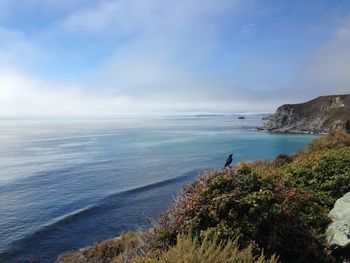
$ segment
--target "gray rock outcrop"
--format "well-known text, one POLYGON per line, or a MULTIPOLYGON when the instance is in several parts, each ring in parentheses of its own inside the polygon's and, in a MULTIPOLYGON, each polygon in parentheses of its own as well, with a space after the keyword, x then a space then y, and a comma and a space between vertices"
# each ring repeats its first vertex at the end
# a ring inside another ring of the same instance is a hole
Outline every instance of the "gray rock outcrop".
POLYGON ((334 207, 330 212, 328 216, 332 219, 332 223, 329 226, 326 233, 327 237, 327 244, 330 249, 334 250, 339 251, 343 254, 350 255, 350 192, 349 192, 335 202, 334 207))

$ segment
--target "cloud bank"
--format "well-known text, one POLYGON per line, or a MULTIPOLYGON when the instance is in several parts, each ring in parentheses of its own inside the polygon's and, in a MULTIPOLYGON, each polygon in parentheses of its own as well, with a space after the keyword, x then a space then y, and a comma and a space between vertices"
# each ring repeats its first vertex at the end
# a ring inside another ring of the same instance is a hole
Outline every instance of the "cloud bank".
POLYGON ((294 31, 283 26, 286 12, 296 10, 292 22, 300 14, 297 8, 271 2, 264 7, 252 0, 209 0, 204 2, 199 0, 161 1, 156 0, 138 1, 134 0, 74 1, 40 1, 26 0, 19 6, 15 6, 12 1, 0 0, 1 13, 0 26, 0 37, 5 40, 0 43, 0 116, 53 116, 76 117, 80 116, 157 115, 205 113, 271 112, 282 103, 300 102, 321 95, 350 92, 350 12, 336 13, 329 11, 329 18, 333 23, 326 24, 322 16, 329 8, 319 11, 318 17, 303 24, 294 21, 290 26, 294 31), (313 35, 312 30, 316 24, 323 27, 320 34, 313 35), (17 15, 23 16, 24 23, 14 21, 17 15), (301 36, 305 41, 298 41, 301 36))

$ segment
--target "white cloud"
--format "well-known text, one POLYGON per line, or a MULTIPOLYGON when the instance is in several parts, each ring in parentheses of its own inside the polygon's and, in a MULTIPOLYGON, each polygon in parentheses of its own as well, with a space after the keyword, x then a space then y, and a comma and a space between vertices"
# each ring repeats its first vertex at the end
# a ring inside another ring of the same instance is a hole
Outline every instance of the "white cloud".
MULTIPOLYGON (((57 8, 59 13, 47 28, 34 36, 0 26, 0 66, 0 104, 0 115, 95 116, 165 114, 175 114, 179 112, 228 112, 253 111, 271 111, 281 103, 296 102, 324 94, 349 92, 350 76, 350 20, 344 20, 330 41, 319 48, 307 59, 305 65, 293 65, 299 72, 286 71, 288 55, 274 55, 262 49, 255 51, 250 50, 238 57, 240 61, 232 61, 226 57, 222 63, 215 56, 222 53, 223 40, 221 34, 233 33, 242 34, 242 30, 249 34, 258 27, 258 21, 244 20, 244 26, 237 21, 254 5, 254 0, 209 0, 205 1, 193 0, 165 1, 151 0, 139 1, 133 0, 71 1, 65 0, 61 2, 53 0, 41 1, 23 0, 21 8, 32 5, 39 9, 41 15, 50 15, 57 8), (103 45, 109 46, 109 58, 94 64, 86 77, 81 72, 75 84, 59 84, 54 81, 46 81, 17 71, 31 72, 32 67, 41 72, 41 60, 47 60, 45 64, 53 67, 48 70, 54 71, 57 62, 57 79, 60 79, 59 67, 76 55, 72 60, 78 64, 68 69, 79 68, 79 56, 90 50, 75 54, 76 47, 70 50, 71 45, 78 45, 85 41, 99 51, 105 52, 103 45), (222 71, 210 67, 204 68, 213 61, 215 66, 223 67, 222 71), (76 34, 80 40, 74 43, 76 34), (47 39, 51 46, 46 49, 47 39)), ((13 2, 0 0, 0 7, 13 8, 13 2)), ((235 52, 234 47, 231 51, 226 47, 226 51, 235 52)))
MULTIPOLYGON (((14 70, 0 66, 0 116, 37 116, 78 117, 82 116, 86 117, 109 116, 156 115, 174 114, 183 112, 190 113, 222 112, 225 113, 240 112, 248 102, 238 98, 234 98, 226 100, 218 99, 210 99, 199 96, 196 98, 190 91, 188 94, 179 92, 181 99, 173 97, 178 94, 176 90, 167 96, 161 93, 160 97, 152 93, 148 95, 144 94, 138 96, 127 94, 111 92, 101 92, 88 90, 79 86, 62 85, 33 78, 14 70)), ((249 111, 263 111, 266 106, 265 102, 249 106, 249 111)))
POLYGON ((314 95, 319 94, 350 93, 350 17, 346 17, 342 22, 330 41, 329 41, 316 50, 315 52, 300 70, 300 76, 297 83, 304 88, 304 92, 314 95))
MULTIPOLYGON (((195 0, 189 1, 181 0, 176 2, 168 0, 164 1, 147 0, 149 1, 102 1, 68 13, 67 17, 60 24, 64 29, 74 33, 84 32, 98 37, 104 34, 116 37, 137 34, 124 46, 120 46, 108 60, 100 66, 98 71, 87 78, 86 83, 82 80, 79 88, 59 85, 20 74, 14 71, 7 72, 6 67, 1 69, 2 103, 0 114, 26 114, 79 115, 158 114, 166 114, 178 111, 205 111, 217 109, 224 111, 239 109, 240 103, 234 104, 227 94, 227 84, 215 76, 205 76, 195 73, 186 66, 197 59, 199 63, 216 44, 216 33, 221 21, 238 13, 241 7, 247 5, 249 1, 235 0, 203 1, 195 0), (179 54, 185 58, 179 62, 179 54)), ((10 49, 3 49, 5 54, 20 54, 19 49, 9 52, 10 49)), ((17 42, 25 44, 25 37, 20 35, 17 42)), ((48 1, 41 8, 50 6, 54 1, 48 1)))
POLYGON ((99 97, 88 93, 79 87, 60 85, 36 79, 7 68, 0 67, 0 115, 3 116, 90 116, 100 116, 106 114, 110 114, 121 115, 127 113, 130 109, 130 102, 128 98, 118 97, 99 97))

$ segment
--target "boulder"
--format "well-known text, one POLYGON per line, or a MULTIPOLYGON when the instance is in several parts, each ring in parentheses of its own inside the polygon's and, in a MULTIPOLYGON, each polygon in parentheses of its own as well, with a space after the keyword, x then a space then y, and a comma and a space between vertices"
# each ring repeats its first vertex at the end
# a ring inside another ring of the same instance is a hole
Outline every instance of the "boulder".
POLYGON ((332 223, 329 226, 326 233, 327 235, 327 244, 330 249, 334 251, 338 254, 348 257, 350 254, 350 192, 349 192, 335 202, 334 207, 330 212, 328 216, 332 219, 332 223))

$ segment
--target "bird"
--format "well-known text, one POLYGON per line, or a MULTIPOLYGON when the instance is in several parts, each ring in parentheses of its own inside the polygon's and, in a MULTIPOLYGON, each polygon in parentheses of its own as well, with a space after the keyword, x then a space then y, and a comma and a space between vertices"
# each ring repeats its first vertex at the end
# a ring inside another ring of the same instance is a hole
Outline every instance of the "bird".
POLYGON ((234 155, 230 154, 227 159, 226 162, 224 169, 225 168, 228 166, 231 167, 230 164, 231 164, 233 160, 232 156, 234 155))

